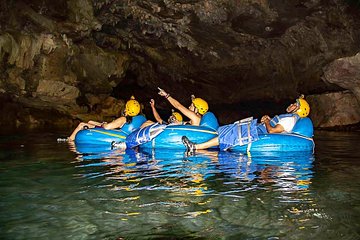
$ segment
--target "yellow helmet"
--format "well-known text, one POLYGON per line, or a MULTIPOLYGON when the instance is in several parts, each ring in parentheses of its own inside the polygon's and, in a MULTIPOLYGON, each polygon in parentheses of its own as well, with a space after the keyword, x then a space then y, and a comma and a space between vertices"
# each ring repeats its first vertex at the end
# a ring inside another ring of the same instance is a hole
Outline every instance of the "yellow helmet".
POLYGON ((181 114, 177 112, 173 112, 172 115, 173 116, 174 116, 177 121, 182 122, 183 120, 183 118, 181 114))
POLYGON ((197 109, 198 109, 199 113, 203 115, 207 112, 209 108, 207 102, 204 100, 200 98, 195 98, 191 100, 193 101, 192 102, 197 109))
POLYGON ((141 107, 140 104, 137 100, 136 101, 134 96, 131 96, 130 100, 127 101, 125 107, 125 111, 127 116, 132 116, 130 117, 137 116, 140 112, 141 107))
POLYGON ((295 112, 302 118, 307 117, 309 115, 310 111, 310 107, 307 101, 305 100, 303 95, 299 97, 296 101, 299 107, 299 109, 295 112))

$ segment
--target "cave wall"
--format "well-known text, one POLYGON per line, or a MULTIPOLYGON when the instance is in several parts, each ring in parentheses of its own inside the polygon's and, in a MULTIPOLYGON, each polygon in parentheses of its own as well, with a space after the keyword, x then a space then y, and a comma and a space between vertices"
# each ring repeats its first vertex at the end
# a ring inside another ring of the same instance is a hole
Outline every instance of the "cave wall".
MULTIPOLYGON (((48 111, 55 111, 65 119, 78 120, 113 118, 118 116, 127 98, 134 94, 147 107, 148 98, 156 97, 156 86, 162 87, 185 104, 189 103, 190 94, 205 98, 214 112, 219 112, 220 122, 227 123, 250 114, 268 109, 275 111, 300 94, 317 94, 343 90, 348 88, 335 81, 324 81, 324 69, 337 59, 353 56, 360 51, 360 10, 358 1, 320 0, 287 1, 283 0, 201 0, 184 1, 164 0, 105 1, 86 0, 34 1, 0 1, 0 7, 4 10, 0 14, 0 92, 4 99, 11 99, 28 118, 20 118, 13 114, 17 121, 2 120, 2 124, 45 124, 42 118, 54 116, 58 119, 57 113, 49 116, 48 111), (265 102, 276 103, 272 105, 260 105, 265 102), (32 112, 45 112, 42 116, 32 112)), ((3 101, 0 106, 0 112, 9 111, 9 106, 3 101)), ((168 109, 169 105, 157 98, 159 108, 168 109)))

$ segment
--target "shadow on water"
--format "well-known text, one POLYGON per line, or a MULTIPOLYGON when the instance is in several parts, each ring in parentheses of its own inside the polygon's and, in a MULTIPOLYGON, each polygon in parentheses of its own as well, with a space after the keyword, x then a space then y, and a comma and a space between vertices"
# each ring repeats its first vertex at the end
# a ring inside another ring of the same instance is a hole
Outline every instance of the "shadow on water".
POLYGON ((353 144, 360 139, 357 135, 317 133, 315 155, 302 153, 287 154, 273 153, 250 155, 229 152, 199 151, 190 155, 183 151, 155 150, 114 150, 89 146, 83 148, 55 142, 56 137, 48 135, 0 139, 1 156, 0 177, 0 207, 2 211, 0 218, 0 238, 5 239, 118 239, 307 239, 339 239, 342 235, 352 240, 359 236, 359 183, 354 176, 359 166, 359 157, 353 144))

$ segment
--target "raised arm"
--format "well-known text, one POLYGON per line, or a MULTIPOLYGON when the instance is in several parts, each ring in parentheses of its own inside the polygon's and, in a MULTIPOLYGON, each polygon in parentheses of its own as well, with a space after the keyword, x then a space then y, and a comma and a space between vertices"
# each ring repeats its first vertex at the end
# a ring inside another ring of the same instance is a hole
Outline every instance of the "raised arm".
POLYGON ((190 119, 191 125, 199 126, 200 125, 201 117, 199 116, 194 112, 185 107, 179 102, 162 89, 159 88, 159 92, 158 94, 166 98, 174 108, 178 109, 179 111, 190 119))
POLYGON ((163 123, 163 121, 159 114, 158 113, 155 106, 155 102, 153 98, 152 100, 151 98, 150 103, 152 110, 154 116, 157 122, 161 124, 163 123))

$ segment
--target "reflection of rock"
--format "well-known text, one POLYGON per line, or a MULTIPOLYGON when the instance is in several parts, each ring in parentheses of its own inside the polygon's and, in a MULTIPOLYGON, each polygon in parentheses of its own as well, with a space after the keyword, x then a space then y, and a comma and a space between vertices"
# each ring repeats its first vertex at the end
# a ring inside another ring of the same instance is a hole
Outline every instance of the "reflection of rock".
POLYGON ((317 95, 307 96, 307 100, 309 101, 311 108, 310 116, 313 121, 315 127, 324 127, 322 128, 356 124, 360 122, 360 107, 354 95, 348 91, 344 92, 340 92, 317 95))

